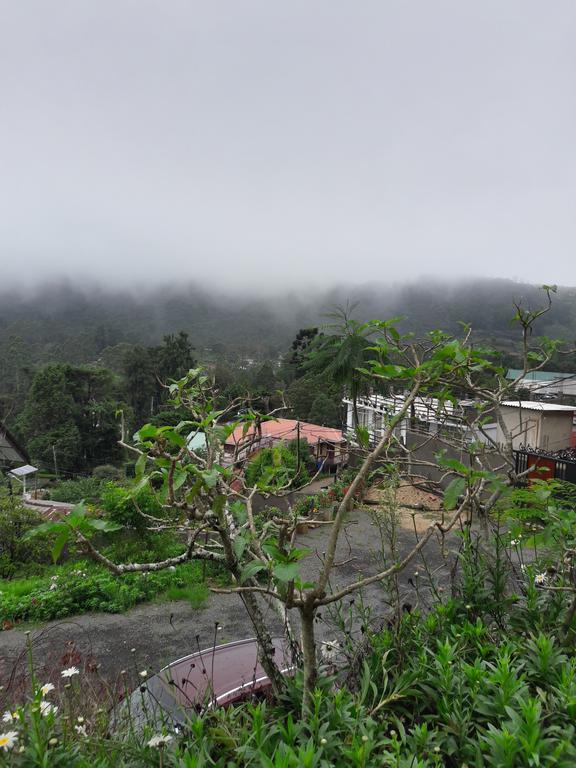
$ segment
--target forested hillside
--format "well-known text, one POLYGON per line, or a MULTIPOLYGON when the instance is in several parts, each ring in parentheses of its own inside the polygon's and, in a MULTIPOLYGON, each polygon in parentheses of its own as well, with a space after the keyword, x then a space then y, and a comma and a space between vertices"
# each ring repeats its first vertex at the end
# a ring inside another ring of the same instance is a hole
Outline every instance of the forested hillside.
MULTIPOLYGON (((123 411, 128 428, 136 428, 150 418, 172 418, 165 413, 166 392, 162 384, 181 375, 197 362, 208 366, 225 398, 248 395, 257 399, 264 408, 279 406, 279 391, 285 392, 292 417, 332 426, 341 426, 340 402, 346 379, 335 369, 328 375, 300 367, 299 350, 313 339, 307 333, 297 335, 301 329, 318 329, 326 335, 337 333, 329 314, 336 307, 348 306, 348 311, 358 322, 376 317, 403 317, 399 327, 420 334, 435 327, 456 333, 463 321, 473 326, 475 337, 504 352, 504 360, 513 365, 518 349, 518 328, 511 322, 515 301, 534 308, 545 303, 545 294, 537 287, 503 280, 445 283, 423 280, 419 284, 342 286, 321 292, 282 293, 278 287, 265 298, 255 299, 244 293, 217 294, 196 286, 131 293, 60 285, 47 287, 23 294, 4 292, 0 297, 0 420, 12 428, 38 462, 51 467, 57 450, 61 470, 82 471, 118 460, 118 410, 123 411)), ((538 324, 538 333, 571 341, 576 337, 576 294, 574 289, 558 289, 552 309, 538 324)), ((573 354, 556 358, 555 369, 576 370, 573 354)))

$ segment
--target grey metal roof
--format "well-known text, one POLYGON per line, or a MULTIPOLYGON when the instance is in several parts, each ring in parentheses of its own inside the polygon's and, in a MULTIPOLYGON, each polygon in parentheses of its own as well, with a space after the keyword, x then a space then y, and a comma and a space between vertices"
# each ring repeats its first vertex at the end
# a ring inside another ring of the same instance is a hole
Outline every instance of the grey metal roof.
POLYGON ((552 382, 563 379, 576 379, 576 373, 541 371, 533 371, 525 373, 520 369, 508 369, 506 376, 507 379, 515 379, 521 376, 524 381, 543 382, 552 382))

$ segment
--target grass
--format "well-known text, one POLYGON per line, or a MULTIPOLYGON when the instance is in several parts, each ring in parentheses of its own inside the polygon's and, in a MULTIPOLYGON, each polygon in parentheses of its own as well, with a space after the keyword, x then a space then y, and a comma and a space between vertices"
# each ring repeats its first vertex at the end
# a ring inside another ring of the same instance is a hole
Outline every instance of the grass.
POLYGON ((160 602, 168 601, 172 602, 179 601, 187 601, 194 610, 197 610, 205 607, 207 601, 210 593, 209 587, 204 583, 199 583, 181 587, 175 585, 168 588, 165 593, 161 596, 160 602))
POLYGON ((221 568, 214 564, 204 565, 197 561, 191 561, 171 570, 146 573, 133 573, 115 576, 104 567, 89 560, 77 558, 63 564, 46 566, 41 575, 0 581, 0 628, 10 628, 14 625, 36 623, 92 612, 121 613, 141 603, 186 600, 195 611, 204 607, 209 595, 209 587, 205 580, 225 583, 225 576, 221 568))

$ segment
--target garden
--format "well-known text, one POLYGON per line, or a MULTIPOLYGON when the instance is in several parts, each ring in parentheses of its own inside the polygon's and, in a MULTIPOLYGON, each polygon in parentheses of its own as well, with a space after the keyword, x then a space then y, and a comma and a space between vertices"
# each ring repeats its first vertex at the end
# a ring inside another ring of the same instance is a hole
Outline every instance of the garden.
MULTIPOLYGON (((197 564, 220 568, 226 581, 215 589, 242 602, 251 635, 258 638, 259 660, 268 680, 268 693, 222 709, 192 699, 185 726, 155 715, 116 730, 115 708, 132 687, 85 696, 90 683, 76 664, 64 664, 39 680, 30 641, 27 695, 6 702, 0 745, 11 765, 68 766, 285 766, 394 766, 398 768, 572 766, 576 761, 574 718, 576 711, 576 486, 561 481, 540 479, 516 469, 511 431, 500 417, 501 443, 473 439, 509 398, 512 386, 496 357, 474 346, 466 329, 462 340, 435 331, 419 341, 399 333, 393 320, 348 326, 346 332, 366 342, 367 360, 354 368, 354 376, 404 390, 400 406, 384 416, 377 439, 358 420, 353 436, 359 461, 351 476, 321 497, 259 516, 252 505, 256 494, 283 490, 291 479, 277 452, 252 479, 221 459, 226 438, 239 426, 246 432, 267 417, 245 407, 232 418, 220 405, 211 377, 198 368, 169 385, 172 405, 190 417, 175 425, 144 424, 127 447, 137 456, 134 481, 127 493, 114 490, 105 517, 79 503, 67 518, 34 527, 44 538, 23 533, 40 547, 43 539, 54 556, 89 558, 129 586, 197 564), (400 548, 398 490, 424 479, 442 502, 422 527, 413 512, 413 539, 408 551, 400 548), (462 430, 439 431, 434 437, 417 431, 413 405, 425 396, 439 417, 465 391, 479 396, 462 430), (348 528, 365 488, 379 493, 365 547, 375 546, 377 557, 369 568, 355 569, 348 528), (155 540, 143 554, 144 530, 135 545, 119 533, 137 535, 133 501, 142 493, 152 506, 137 513, 155 540), (289 676, 278 666, 272 637, 280 620, 294 663, 289 676), (297 532, 310 517, 327 533, 315 552, 304 546, 297 532), (379 615, 368 616, 362 597, 369 588, 380 595, 379 615), (413 439, 436 449, 424 456, 401 440, 408 421, 413 439), (336 636, 329 642, 321 641, 319 625, 331 616, 336 636), (201 433, 203 451, 194 451, 190 435, 201 433), (173 540, 179 541, 180 552, 172 554, 173 540)), ((546 364, 558 346, 546 339, 532 342, 532 324, 542 313, 517 307, 526 366, 546 364)), ((142 668, 136 691, 145 691, 149 671, 142 668)))
MULTIPOLYGON (((5 494, 0 497, 0 628, 5 629, 24 623, 35 623, 64 618, 88 612, 120 613, 146 601, 188 600, 193 608, 201 608, 208 596, 210 583, 224 583, 226 578, 217 564, 192 561, 175 568, 160 571, 128 574, 121 581, 105 567, 86 555, 78 545, 71 544, 56 553, 57 536, 30 535, 43 529, 44 521, 36 511, 24 507, 19 499, 5 494)), ((79 502, 91 492, 87 513, 98 523, 106 516, 107 526, 100 526, 99 534, 103 551, 110 559, 161 560, 179 554, 183 544, 172 531, 152 535, 147 531, 141 514, 161 514, 161 508, 152 492, 144 489, 132 497, 129 485, 92 478, 65 481, 51 493, 57 500, 79 502)))

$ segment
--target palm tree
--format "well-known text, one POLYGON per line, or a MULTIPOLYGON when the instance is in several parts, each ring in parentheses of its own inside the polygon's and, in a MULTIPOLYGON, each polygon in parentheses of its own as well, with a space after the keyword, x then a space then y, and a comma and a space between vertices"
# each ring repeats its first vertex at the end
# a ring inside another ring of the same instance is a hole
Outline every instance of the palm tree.
POLYGON ((330 334, 318 336, 311 347, 308 360, 304 367, 311 371, 324 373, 349 392, 353 408, 353 425, 356 430, 359 422, 357 403, 363 383, 363 375, 359 369, 366 366, 367 361, 372 357, 369 338, 374 331, 370 324, 362 324, 353 319, 351 315, 356 305, 347 304, 345 308, 340 307, 328 315, 336 321, 326 327, 335 331, 330 334))

